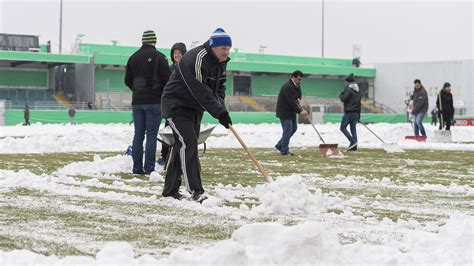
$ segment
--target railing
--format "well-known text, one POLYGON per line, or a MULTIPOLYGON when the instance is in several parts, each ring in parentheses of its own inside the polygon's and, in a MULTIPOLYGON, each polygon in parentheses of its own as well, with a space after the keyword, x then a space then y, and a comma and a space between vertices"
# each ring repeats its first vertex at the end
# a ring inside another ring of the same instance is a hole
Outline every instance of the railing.
MULTIPOLYGON (((131 111, 131 103, 128 101, 112 101, 112 100, 102 96, 99 101, 89 109, 88 102, 70 102, 76 109, 83 110, 92 109, 114 111, 131 111)), ((309 108, 310 105, 316 105, 323 106, 326 113, 343 113, 343 104, 337 99, 324 99, 313 97, 303 97, 302 103, 305 108, 309 108)), ((228 96, 226 99, 226 106, 228 111, 237 112, 242 112, 255 111, 255 108, 244 102, 237 96, 228 96)), ((261 112, 275 112, 276 108, 277 96, 261 96, 259 97, 251 97, 262 107, 261 112)), ((57 110, 63 110, 68 108, 55 101, 35 101, 28 103, 30 109, 57 110)), ((374 113, 374 107, 380 109, 384 113, 389 113, 393 114, 397 112, 386 105, 369 100, 365 100, 366 104, 362 105, 362 113, 374 113)), ((5 101, 5 109, 24 109, 26 102, 17 102, 5 101)))
MULTIPOLYGON (((22 103, 18 102, 5 101, 5 108, 8 109, 23 109, 27 103, 30 109, 45 110, 63 110, 68 108, 63 105, 55 101, 37 101, 25 103, 23 101, 22 103)), ((87 102, 70 102, 75 108, 76 109, 85 110, 90 109, 87 102)))
POLYGON ((387 105, 382 103, 377 102, 372 99, 365 99, 365 103, 379 109, 381 113, 386 113, 393 114, 398 113, 398 112, 394 110, 394 109, 387 105))

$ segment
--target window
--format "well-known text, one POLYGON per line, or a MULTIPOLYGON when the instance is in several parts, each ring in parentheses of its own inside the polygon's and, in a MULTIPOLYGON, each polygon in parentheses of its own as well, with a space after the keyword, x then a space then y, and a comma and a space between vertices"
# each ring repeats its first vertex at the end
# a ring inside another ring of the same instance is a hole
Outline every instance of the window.
POLYGON ((251 95, 251 76, 239 76, 235 75, 234 77, 233 75, 233 87, 234 95, 251 95))

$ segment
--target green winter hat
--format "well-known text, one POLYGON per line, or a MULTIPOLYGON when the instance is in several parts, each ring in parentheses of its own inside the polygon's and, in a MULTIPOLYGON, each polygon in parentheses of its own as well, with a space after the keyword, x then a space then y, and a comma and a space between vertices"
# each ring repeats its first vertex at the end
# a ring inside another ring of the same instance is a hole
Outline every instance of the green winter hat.
POLYGON ((148 30, 144 32, 142 36, 142 43, 145 44, 155 44, 157 40, 155 32, 151 30, 148 30))

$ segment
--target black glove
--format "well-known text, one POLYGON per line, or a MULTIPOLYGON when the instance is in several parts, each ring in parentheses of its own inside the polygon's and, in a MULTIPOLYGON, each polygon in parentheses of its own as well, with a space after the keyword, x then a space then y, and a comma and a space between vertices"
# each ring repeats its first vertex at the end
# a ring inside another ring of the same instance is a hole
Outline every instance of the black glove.
POLYGON ((224 127, 228 129, 229 128, 229 124, 232 124, 232 122, 228 112, 225 112, 219 116, 219 123, 224 126, 224 127))

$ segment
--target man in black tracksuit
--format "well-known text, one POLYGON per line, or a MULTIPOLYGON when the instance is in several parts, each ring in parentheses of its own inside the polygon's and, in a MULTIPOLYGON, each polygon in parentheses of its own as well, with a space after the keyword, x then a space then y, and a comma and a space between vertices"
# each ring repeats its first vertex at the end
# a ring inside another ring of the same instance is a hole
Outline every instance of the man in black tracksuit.
POLYGON ((131 56, 127 63, 125 77, 125 84, 133 91, 132 102, 132 111, 134 126, 134 134, 132 150, 133 165, 132 174, 148 174, 155 170, 156 150, 157 135, 161 118, 161 97, 163 88, 168 81, 170 76, 170 71, 166 57, 155 48, 156 40, 156 34, 152 31, 145 31, 142 37, 142 47, 131 56), (146 134, 145 161, 143 164, 143 143, 146 134))
POLYGON ((344 114, 341 122, 340 129, 349 141, 350 142, 349 146, 347 150, 352 151, 356 151, 358 142, 357 136, 356 125, 360 118, 361 106, 361 97, 362 97, 355 79, 352 73, 345 78, 345 86, 344 91, 341 92, 339 96, 340 100, 344 103, 344 114), (347 132, 347 126, 350 125, 350 129, 351 133, 347 132))
POLYGON ((226 67, 229 60, 228 56, 232 45, 231 39, 223 29, 218 28, 213 33, 208 41, 186 53, 176 66, 169 81, 164 89, 162 97, 162 114, 172 129, 175 142, 170 160, 170 164, 166 174, 165 185, 162 193, 163 197, 172 197, 176 199, 182 199, 179 189, 181 182, 181 175, 183 175, 186 185, 187 191, 192 195, 192 199, 200 203, 207 197, 203 196, 204 191, 201 181, 200 164, 198 156, 197 141, 199 136, 201 119, 205 110, 220 122, 227 129, 232 122, 224 104, 225 93, 226 67))

